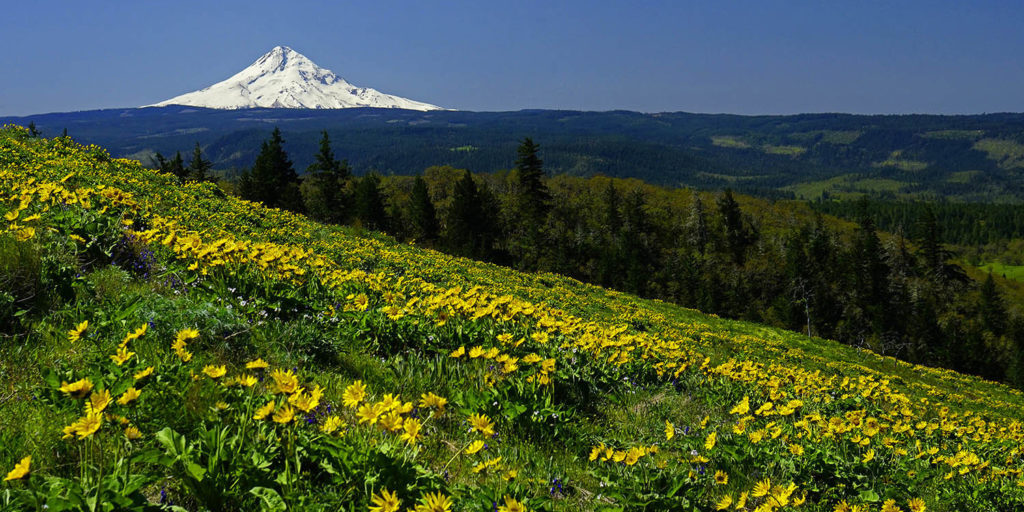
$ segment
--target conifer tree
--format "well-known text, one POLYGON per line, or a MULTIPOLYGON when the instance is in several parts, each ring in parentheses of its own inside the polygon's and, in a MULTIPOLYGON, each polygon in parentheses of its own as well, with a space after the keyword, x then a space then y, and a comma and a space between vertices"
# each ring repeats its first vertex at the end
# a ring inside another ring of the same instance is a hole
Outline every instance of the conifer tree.
POLYGON ((543 163, 538 154, 539 146, 533 142, 531 138, 525 137, 517 150, 518 157, 515 163, 515 169, 518 174, 518 194, 521 213, 528 217, 528 220, 536 224, 541 223, 549 210, 551 197, 549 192, 543 181, 544 176, 543 163))
POLYGON ((323 130, 318 152, 314 158, 314 162, 306 169, 306 176, 302 188, 302 195, 307 211, 312 217, 324 222, 340 223, 346 219, 349 208, 347 204, 346 189, 351 176, 351 172, 347 161, 338 161, 331 148, 328 133, 323 130))
POLYGON ((193 153, 192 159, 188 167, 186 175, 188 180, 201 182, 206 181, 211 177, 207 174, 212 168, 213 164, 208 160, 204 159, 202 155, 200 144, 196 142, 193 153))
POLYGON ((449 210, 446 228, 446 243, 453 252, 465 256, 476 256, 479 239, 479 222, 482 213, 479 192, 470 172, 465 170, 463 175, 456 183, 452 195, 452 203, 449 210))
POLYGON ((603 218, 604 229, 610 233, 618 233, 622 226, 622 219, 620 209, 620 199, 618 191, 615 188, 613 180, 609 179, 608 184, 603 194, 603 209, 604 213, 603 218))
POLYGON ((380 177, 375 173, 371 173, 359 180, 356 186, 354 199, 355 215, 357 219, 363 227, 373 230, 385 230, 388 226, 388 220, 383 196, 380 189, 380 177))
POLYGON ((983 327, 987 330, 998 336, 1004 333, 1007 325, 1007 312, 1003 299, 996 286, 991 273, 989 273, 979 290, 979 302, 978 307, 983 327))
POLYGON ((880 335, 891 326, 891 319, 887 319, 889 308, 889 285, 888 280, 889 270, 883 258, 883 250, 872 219, 865 208, 862 213, 859 226, 855 229, 852 242, 852 252, 853 266, 852 271, 854 303, 864 315, 864 319, 871 323, 870 329, 875 335, 880 335))
POLYGON ((965 283, 969 280, 965 272, 958 265, 946 263, 952 256, 951 252, 943 246, 941 230, 932 208, 930 205, 924 209, 920 222, 921 236, 918 241, 927 276, 940 285, 945 286, 965 283))
POLYGON ((438 237, 440 229, 438 222, 436 210, 431 200, 426 183, 422 176, 418 175, 415 179, 410 199, 410 212, 413 235, 418 240, 426 242, 434 242, 438 237))
POLYGON ((516 258, 520 267, 529 270, 538 269, 550 247, 543 240, 549 211, 551 206, 551 196, 544 182, 543 162, 538 155, 539 147, 528 137, 523 139, 517 150, 518 157, 515 163, 515 183, 514 206, 509 217, 510 236, 508 242, 509 250, 516 258))
POLYGON ((610 287, 618 285, 622 278, 621 268, 622 264, 620 236, 623 223, 622 219, 620 195, 610 179, 601 197, 601 206, 603 214, 598 225, 598 233, 596 246, 593 250, 598 253, 599 263, 596 277, 602 286, 610 287))
POLYGON ((251 181, 246 199, 262 202, 268 206, 292 209, 301 209, 301 204, 295 204, 299 195, 298 188, 298 177, 283 147, 283 139, 279 129, 275 128, 269 139, 263 142, 261 149, 249 174, 251 181))
POLYGON ((708 224, 704 206, 699 194, 695 191, 693 194, 693 199, 686 225, 686 230, 688 237, 689 244, 694 247, 701 256, 704 256, 710 241, 710 231, 708 224))
POLYGON ((34 122, 34 121, 29 124, 28 128, 29 132, 29 136, 33 138, 37 138, 41 136, 41 133, 37 128, 34 122))
POLYGON ((744 222, 740 206, 733 196, 731 189, 726 189, 723 194, 718 200, 718 209, 722 218, 726 248, 732 256, 733 263, 740 267, 744 265, 747 248, 752 241, 752 234, 744 222))
POLYGON ((178 151, 173 159, 168 162, 166 172, 170 172, 178 178, 179 182, 183 182, 188 175, 188 171, 184 164, 180 151, 178 151))

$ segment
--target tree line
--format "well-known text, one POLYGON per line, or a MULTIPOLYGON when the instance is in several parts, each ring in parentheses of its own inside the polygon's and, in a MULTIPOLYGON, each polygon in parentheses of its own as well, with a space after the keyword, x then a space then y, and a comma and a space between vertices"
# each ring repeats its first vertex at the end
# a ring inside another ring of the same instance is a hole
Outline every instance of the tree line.
POLYGON ((777 326, 870 349, 916 363, 940 366, 1024 386, 1024 318, 1003 284, 990 274, 982 283, 971 279, 952 259, 939 218, 932 209, 922 208, 912 222, 914 235, 880 233, 872 204, 862 201, 847 215, 855 224, 839 222, 796 202, 773 203, 734 195, 730 189, 715 193, 657 187, 633 179, 546 177, 539 147, 530 137, 520 141, 513 170, 480 175, 446 166, 429 168, 417 176, 354 176, 348 163, 335 157, 325 131, 314 161, 300 178, 283 149, 280 130, 274 130, 251 168, 243 172, 235 188, 240 197, 303 213, 321 222, 363 226, 442 251, 525 270, 553 272, 646 297, 662 299, 710 313, 777 326))

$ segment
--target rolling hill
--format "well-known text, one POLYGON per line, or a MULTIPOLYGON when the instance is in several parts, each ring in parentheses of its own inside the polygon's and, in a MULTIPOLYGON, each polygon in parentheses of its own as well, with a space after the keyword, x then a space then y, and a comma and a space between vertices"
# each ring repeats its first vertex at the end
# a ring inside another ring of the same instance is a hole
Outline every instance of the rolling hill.
POLYGON ((50 137, 65 130, 79 142, 100 144, 117 156, 149 161, 155 153, 189 152, 197 141, 211 160, 228 174, 251 165, 261 144, 275 125, 284 131, 287 150, 301 171, 311 162, 321 130, 327 129, 339 155, 349 160, 359 174, 375 169, 384 173, 415 174, 432 165, 450 165, 484 173, 512 167, 517 141, 528 135, 540 143, 547 170, 553 174, 636 177, 652 183, 710 189, 730 188, 764 195, 813 199, 866 193, 878 197, 946 198, 986 202, 1020 202, 1024 195, 1024 114, 996 114, 964 116, 811 114, 783 116, 751 116, 673 113, 546 111, 491 112, 421 111, 363 108, 337 109, 257 109, 225 110, 172 106, 159 108, 117 109, 0 119, 4 123, 34 124, 50 137))

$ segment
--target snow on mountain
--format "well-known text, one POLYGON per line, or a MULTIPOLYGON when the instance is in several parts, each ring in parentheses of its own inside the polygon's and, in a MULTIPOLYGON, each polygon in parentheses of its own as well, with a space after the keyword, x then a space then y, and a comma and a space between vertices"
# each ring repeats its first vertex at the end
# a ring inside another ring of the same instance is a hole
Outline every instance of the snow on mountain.
POLYGON ((203 89, 178 96, 150 106, 185 105, 221 109, 262 108, 290 108, 333 109, 362 107, 395 108, 424 111, 442 109, 437 106, 383 93, 371 88, 356 87, 331 71, 318 66, 305 56, 285 46, 277 46, 257 60, 251 65, 228 79, 203 89))

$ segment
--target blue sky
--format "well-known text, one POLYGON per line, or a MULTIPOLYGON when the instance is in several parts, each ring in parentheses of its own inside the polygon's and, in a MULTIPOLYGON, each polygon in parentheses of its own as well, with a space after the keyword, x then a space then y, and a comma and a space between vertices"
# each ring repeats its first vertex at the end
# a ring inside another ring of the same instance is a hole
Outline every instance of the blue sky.
POLYGON ((561 109, 717 112, 745 114, 816 112, 891 113, 968 113, 1024 111, 1024 2, 868 1, 727 1, 689 2, 527 1, 505 2, 471 1, 247 2, 203 1, 10 2, 0 20, 0 70, 0 116, 144 105, 204 87, 236 73, 277 44, 289 46, 355 84, 451 108, 473 110, 561 109))

